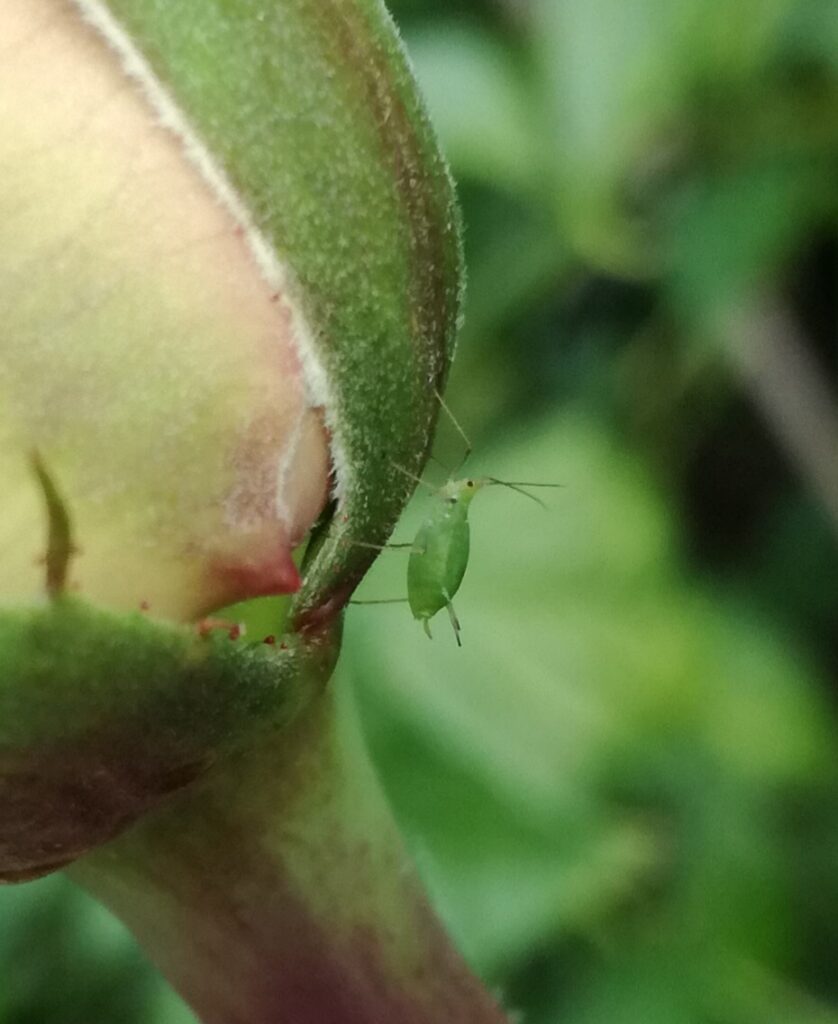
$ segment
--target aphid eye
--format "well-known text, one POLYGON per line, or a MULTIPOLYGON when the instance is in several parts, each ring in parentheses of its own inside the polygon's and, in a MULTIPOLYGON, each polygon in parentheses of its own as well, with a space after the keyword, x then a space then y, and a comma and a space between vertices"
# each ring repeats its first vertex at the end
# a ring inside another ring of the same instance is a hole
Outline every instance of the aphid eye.
POLYGON ((475 485, 473 480, 467 480, 467 487, 471 489, 473 489, 475 485))

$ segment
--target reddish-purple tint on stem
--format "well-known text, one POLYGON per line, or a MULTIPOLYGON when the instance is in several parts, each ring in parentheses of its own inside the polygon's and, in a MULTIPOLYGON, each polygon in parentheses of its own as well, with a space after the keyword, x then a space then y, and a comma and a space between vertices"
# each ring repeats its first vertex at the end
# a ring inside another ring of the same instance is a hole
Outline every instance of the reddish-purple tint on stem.
POLYGON ((269 741, 240 755, 225 771, 212 774, 201 787, 174 799, 106 850, 78 863, 71 871, 127 923, 204 1024, 510 1024, 506 1016, 454 948, 430 905, 397 833, 383 816, 387 813, 362 751, 335 733, 328 699, 314 720, 308 717, 279 744, 269 741))

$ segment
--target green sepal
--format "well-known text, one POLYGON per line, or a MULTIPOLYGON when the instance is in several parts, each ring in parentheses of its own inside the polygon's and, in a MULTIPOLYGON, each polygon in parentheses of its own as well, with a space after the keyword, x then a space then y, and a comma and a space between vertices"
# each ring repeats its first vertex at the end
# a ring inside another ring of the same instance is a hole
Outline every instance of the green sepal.
POLYGON ((276 742, 328 680, 338 651, 338 636, 321 637, 314 644, 292 636, 275 645, 232 640, 226 630, 199 631, 167 626, 140 615, 119 617, 74 599, 64 598, 40 608, 3 612, 0 623, 0 880, 16 880, 51 871, 117 834, 152 805, 212 769, 217 762, 257 740, 259 733, 276 732, 276 742))
POLYGON ((458 213, 450 180, 390 16, 379 0, 294 0, 205 0, 197 17, 194 5, 158 0, 107 0, 107 5, 227 176, 262 233, 291 272, 292 299, 302 308, 327 375, 334 406, 326 411, 343 454, 343 499, 306 569, 294 610, 298 627, 315 629, 338 613, 375 556, 371 549, 352 544, 353 539, 379 544, 391 533, 413 486, 399 467, 415 473, 424 465, 454 344, 461 304, 462 264, 458 213))

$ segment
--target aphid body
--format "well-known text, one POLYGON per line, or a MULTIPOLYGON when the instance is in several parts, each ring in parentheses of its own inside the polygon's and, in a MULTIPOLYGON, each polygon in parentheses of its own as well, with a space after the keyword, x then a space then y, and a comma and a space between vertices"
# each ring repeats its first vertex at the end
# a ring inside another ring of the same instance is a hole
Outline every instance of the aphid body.
POLYGON ((451 603, 460 587, 468 563, 470 546, 469 507, 476 493, 483 487, 492 482, 488 479, 468 479, 447 482, 439 491, 439 499, 434 509, 418 530, 410 555, 407 574, 408 601, 414 618, 421 621, 427 635, 431 636, 429 622, 441 609, 447 608, 459 644, 459 625, 451 603))
MULTIPOLYGON (((452 602, 460 587, 468 564, 470 549, 470 528, 468 518, 471 503, 477 492, 488 486, 504 486, 542 504, 527 488, 554 488, 559 484, 503 481, 494 477, 485 477, 450 480, 440 488, 434 488, 407 470, 396 466, 402 473, 434 492, 436 499, 434 510, 422 523, 412 544, 389 544, 384 547, 410 549, 407 577, 408 602, 415 619, 421 622, 427 635, 431 638, 430 621, 444 607, 448 612, 458 645, 461 646, 460 627, 452 602)), ((466 444, 466 452, 460 466, 469 458, 471 446, 464 432, 439 393, 438 400, 466 444)), ((404 598, 355 602, 374 605, 400 603, 404 598)), ((381 550, 379 545, 355 541, 359 544, 381 550)))

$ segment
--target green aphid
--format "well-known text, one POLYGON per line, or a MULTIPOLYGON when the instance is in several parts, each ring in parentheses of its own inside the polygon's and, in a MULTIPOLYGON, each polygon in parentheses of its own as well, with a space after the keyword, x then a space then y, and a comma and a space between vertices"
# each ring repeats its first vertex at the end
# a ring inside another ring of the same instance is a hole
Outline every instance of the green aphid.
MULTIPOLYGON (((402 473, 431 490, 438 499, 434 510, 421 525, 412 544, 390 544, 383 547, 410 549, 407 577, 407 598, 352 602, 359 604, 386 604, 408 602, 415 619, 421 622, 427 635, 431 638, 430 621, 441 609, 446 608, 453 627, 458 646, 462 646, 460 625, 452 602, 460 587, 468 564, 470 549, 470 529, 468 518, 471 501, 480 490, 489 486, 502 486, 514 490, 539 503, 544 504, 524 488, 551 488, 563 486, 559 484, 509 482, 490 477, 450 480, 440 488, 432 487, 419 477, 397 466, 402 473)), ((438 392, 437 399, 465 443, 466 450, 460 466, 464 464, 472 450, 468 437, 438 392)), ((381 546, 357 541, 355 543, 381 550, 381 546)))
MULTIPOLYGON (((524 487, 556 487, 562 485, 550 484, 509 482, 490 477, 452 480, 434 491, 438 500, 433 511, 420 526, 413 543, 389 545, 385 547, 410 549, 407 576, 407 600, 414 618, 421 622, 427 635, 431 638, 430 621, 441 609, 447 609, 457 642, 461 646, 460 625, 453 606, 453 600, 461 585, 468 563, 470 551, 470 528, 468 518, 471 501, 480 490, 489 486, 503 486, 517 491, 541 504, 538 498, 526 491, 524 487)), ((358 604, 379 604, 400 603, 404 598, 379 601, 359 601, 358 604)))
POLYGON ((421 622, 430 638, 430 619, 443 608, 447 609, 459 645, 460 641, 460 626, 451 602, 459 589, 467 567, 470 550, 470 529, 468 517, 471 502, 478 491, 490 481, 468 479, 447 482, 439 491, 439 501, 431 514, 421 525, 411 548, 407 573, 408 602, 414 618, 421 622))

